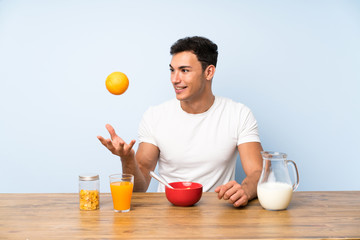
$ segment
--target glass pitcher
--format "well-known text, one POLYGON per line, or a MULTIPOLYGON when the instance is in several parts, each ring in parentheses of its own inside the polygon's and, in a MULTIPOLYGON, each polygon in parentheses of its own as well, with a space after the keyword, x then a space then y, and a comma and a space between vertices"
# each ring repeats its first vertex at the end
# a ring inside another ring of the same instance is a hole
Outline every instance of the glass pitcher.
POLYGON ((263 167, 262 171, 257 187, 258 198, 261 205, 264 209, 271 210, 283 210, 287 208, 290 203, 292 196, 293 191, 297 189, 299 182, 299 176, 298 172, 297 167, 294 161, 286 159, 287 155, 284 153, 268 151, 263 151, 261 152, 263 159, 263 167), (294 176, 296 179, 295 183, 293 184, 290 178, 288 167, 289 162, 293 165, 294 176))

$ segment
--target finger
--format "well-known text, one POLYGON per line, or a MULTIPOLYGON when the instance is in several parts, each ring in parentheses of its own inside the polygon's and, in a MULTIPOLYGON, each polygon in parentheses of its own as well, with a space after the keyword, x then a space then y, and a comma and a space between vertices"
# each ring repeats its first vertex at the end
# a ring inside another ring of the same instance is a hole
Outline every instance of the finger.
POLYGON ((214 191, 217 193, 219 193, 220 189, 220 186, 216 187, 216 189, 214 191))
POLYGON ((224 185, 220 186, 220 190, 218 194, 219 199, 223 198, 226 191, 229 191, 227 190, 231 188, 236 184, 238 183, 235 181, 231 181, 229 182, 224 185))
POLYGON ((248 203, 248 199, 246 195, 242 195, 240 199, 239 199, 234 203, 233 204, 234 207, 246 206, 248 203))
POLYGON ((106 128, 108 131, 111 137, 111 139, 113 139, 117 136, 115 131, 113 127, 109 124, 106 124, 106 128))
POLYGON ((111 140, 109 139, 104 139, 103 137, 99 136, 98 137, 98 138, 103 145, 109 150, 113 153, 115 149, 113 145, 111 140))
MULTIPOLYGON (((237 193, 237 189, 234 187, 232 187, 228 189, 224 194, 223 199, 226 200, 230 200, 230 199, 235 197, 236 198, 236 196, 233 196, 237 193)), ((234 199, 236 200, 238 199, 234 199)))
POLYGON ((134 140, 132 140, 129 145, 129 150, 131 150, 134 145, 136 141, 134 140))
POLYGON ((223 198, 225 193, 228 189, 229 188, 225 185, 221 185, 223 186, 220 186, 220 189, 218 193, 218 198, 221 199, 223 198))
POLYGON ((101 143, 105 146, 106 146, 106 140, 101 136, 97 136, 97 137, 101 143))
POLYGON ((229 202, 233 204, 237 202, 237 201, 245 195, 243 189, 237 189, 232 195, 229 199, 229 202))
POLYGON ((105 141, 106 145, 105 145, 112 153, 114 149, 115 151, 115 148, 111 140, 110 139, 106 139, 105 141))

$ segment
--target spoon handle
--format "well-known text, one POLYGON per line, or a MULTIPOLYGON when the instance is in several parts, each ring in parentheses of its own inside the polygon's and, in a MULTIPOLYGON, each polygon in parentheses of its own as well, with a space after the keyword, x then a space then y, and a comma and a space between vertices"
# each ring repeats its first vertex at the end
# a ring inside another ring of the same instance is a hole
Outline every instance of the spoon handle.
POLYGON ((150 176, 154 178, 169 188, 175 189, 171 186, 164 180, 159 176, 152 171, 150 171, 150 176))

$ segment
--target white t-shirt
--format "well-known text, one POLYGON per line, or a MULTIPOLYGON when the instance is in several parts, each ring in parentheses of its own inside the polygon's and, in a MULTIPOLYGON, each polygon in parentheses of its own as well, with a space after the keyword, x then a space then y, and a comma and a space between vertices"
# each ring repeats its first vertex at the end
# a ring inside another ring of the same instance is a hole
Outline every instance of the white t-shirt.
MULTIPOLYGON (((182 110, 180 103, 176 98, 157 106, 151 107, 144 113, 139 129, 139 142, 145 142, 150 143, 158 147, 160 151, 160 155, 158 161, 158 172, 167 182, 188 181, 197 182, 203 185, 203 191, 213 191, 219 185, 225 184, 231 180, 235 179, 235 166, 238 152, 237 146, 246 142, 260 142, 256 121, 250 109, 244 105, 223 97, 215 97, 214 103, 208 111, 198 114, 190 114, 182 110)), ((163 185, 159 183, 158 191, 162 193, 165 189, 163 185)))

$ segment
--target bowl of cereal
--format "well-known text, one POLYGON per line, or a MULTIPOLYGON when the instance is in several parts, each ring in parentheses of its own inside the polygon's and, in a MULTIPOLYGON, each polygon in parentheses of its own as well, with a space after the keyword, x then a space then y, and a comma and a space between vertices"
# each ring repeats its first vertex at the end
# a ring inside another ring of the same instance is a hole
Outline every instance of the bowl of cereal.
POLYGON ((193 182, 173 182, 168 184, 174 188, 170 188, 166 186, 165 187, 165 194, 169 202, 176 206, 191 206, 195 204, 200 200, 202 195, 203 187, 201 184, 193 182))

